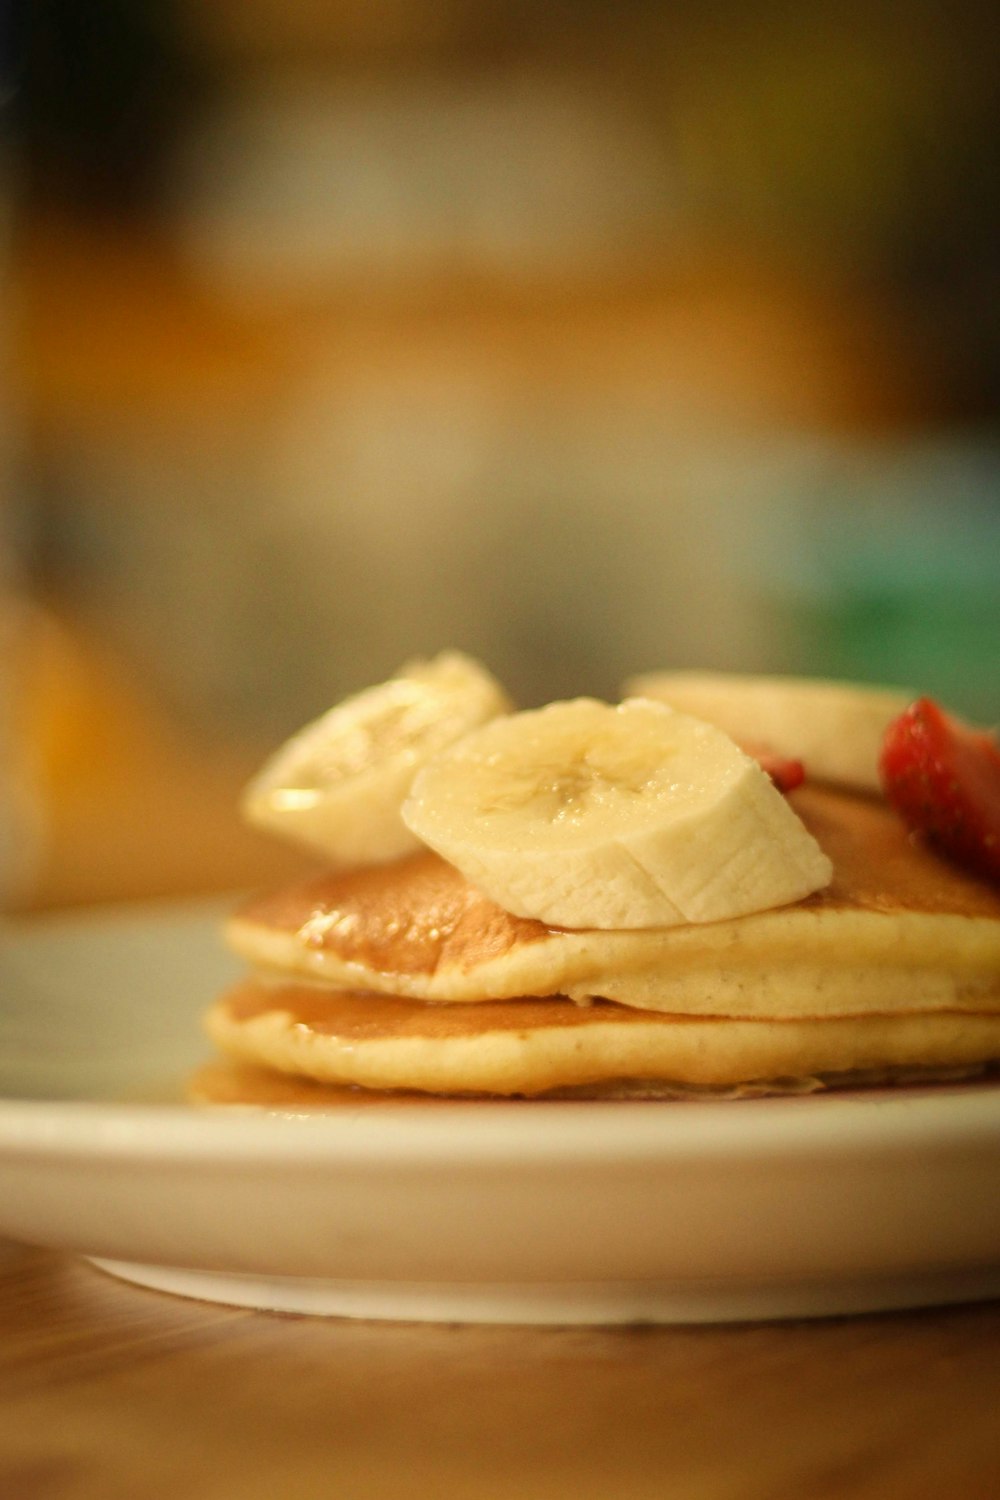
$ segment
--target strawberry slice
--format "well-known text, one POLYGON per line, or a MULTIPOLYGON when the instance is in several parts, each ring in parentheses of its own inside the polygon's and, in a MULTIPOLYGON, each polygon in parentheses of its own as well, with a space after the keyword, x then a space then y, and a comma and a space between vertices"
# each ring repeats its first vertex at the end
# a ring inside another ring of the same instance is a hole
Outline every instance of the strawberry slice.
POLYGON ((800 760, 782 757, 768 752, 759 752, 754 756, 780 792, 786 793, 801 785, 805 779, 805 768, 800 760))
POLYGON ((945 711, 932 699, 924 697, 911 704, 886 730, 878 766, 886 797, 909 825, 962 866, 1000 882, 1000 745, 994 735, 973 727, 945 711))

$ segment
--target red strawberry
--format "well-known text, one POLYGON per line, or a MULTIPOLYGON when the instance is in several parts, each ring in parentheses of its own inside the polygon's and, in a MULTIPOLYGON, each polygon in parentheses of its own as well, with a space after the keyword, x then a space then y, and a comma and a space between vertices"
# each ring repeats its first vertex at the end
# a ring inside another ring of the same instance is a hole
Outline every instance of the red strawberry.
POLYGON ((886 797, 912 829, 924 835, 958 863, 993 880, 1000 881, 1000 745, 994 735, 971 726, 944 711, 935 701, 925 697, 914 702, 887 728, 878 765, 886 797))
POLYGON ((780 792, 787 793, 802 784, 805 779, 805 768, 800 760, 782 757, 764 749, 755 749, 750 752, 758 762, 780 792))

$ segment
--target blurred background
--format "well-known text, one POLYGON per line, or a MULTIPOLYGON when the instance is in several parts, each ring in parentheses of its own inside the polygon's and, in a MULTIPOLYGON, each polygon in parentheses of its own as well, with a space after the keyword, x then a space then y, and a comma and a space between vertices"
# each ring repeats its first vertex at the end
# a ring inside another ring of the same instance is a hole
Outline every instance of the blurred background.
POLYGON ((1000 719, 1000 291, 996 7, 967 0, 802 0, 802 4, 562 0, 35 0, 7 18, 0 181, 3 401, 0 411, 0 868, 7 904, 41 906, 249 886, 294 869, 298 857, 241 829, 234 809, 241 783, 282 738, 345 694, 387 676, 407 658, 453 645, 482 656, 524 705, 583 692, 614 698, 626 674, 670 665, 834 675, 925 689, 988 724, 1000 719))

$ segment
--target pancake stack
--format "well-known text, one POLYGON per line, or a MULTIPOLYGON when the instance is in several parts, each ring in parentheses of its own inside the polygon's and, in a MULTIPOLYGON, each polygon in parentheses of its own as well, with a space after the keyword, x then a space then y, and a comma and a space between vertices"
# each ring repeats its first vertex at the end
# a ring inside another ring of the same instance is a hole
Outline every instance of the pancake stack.
MULTIPOLYGON (((724 711, 709 732, 697 719, 695 747, 716 780, 730 775, 728 754, 754 796, 774 798, 802 841, 805 894, 754 908, 745 872, 726 885, 716 872, 708 883, 719 907, 706 921, 679 912, 676 854, 670 845, 668 919, 650 926, 616 898, 616 925, 572 925, 523 905, 547 907, 567 858, 563 845, 592 819, 589 801, 569 831, 555 827, 554 851, 525 824, 525 855, 550 861, 526 897, 499 901, 491 876, 520 893, 518 869, 508 878, 509 744, 537 746, 540 732, 569 722, 562 705, 535 715, 513 715, 499 695, 471 727, 460 721, 447 741, 411 758, 403 793, 394 770, 393 795, 411 840, 393 830, 389 857, 351 858, 300 884, 250 900, 228 923, 227 941, 248 962, 249 975, 215 1003, 205 1019, 209 1034, 231 1063, 204 1071, 193 1090, 202 1099, 324 1103, 342 1095, 380 1100, 401 1096, 513 1098, 675 1098, 811 1091, 829 1086, 940 1080, 973 1076, 1000 1058, 1000 887, 980 873, 964 869, 912 830, 876 789, 836 785, 837 764, 782 796, 753 759, 727 738, 724 711), (438 852, 468 816, 478 879, 438 852), (470 780, 469 756, 482 744, 482 763, 501 776, 500 796, 470 780), (441 786, 474 789, 475 809, 441 815, 441 786), (722 772, 711 758, 724 739, 722 772)), ((289 804, 298 820, 312 791, 321 810, 304 841, 336 851, 326 787, 340 779, 340 759, 327 753, 348 723, 379 724, 385 686, 340 707, 341 722, 319 721, 271 763, 247 794, 252 817, 277 828, 289 804)), ((839 690, 861 706, 849 751, 874 762, 886 715, 865 690, 839 690)), ((654 699, 656 683, 645 678, 640 712, 677 735, 686 717, 654 699)), ((386 749, 376 734, 360 756, 355 740, 348 779, 357 785, 386 749)), ((645 809, 651 782, 632 779, 629 808, 645 809)), ((729 825, 750 805, 730 798, 723 807, 729 825)), ((641 847, 631 827, 618 838, 635 860, 641 847)), ((393 752, 410 743, 393 715, 393 752)), ((576 717, 604 732, 595 706, 576 717)), ((599 912, 604 876, 583 909, 599 912)), ((692 848, 689 808, 679 849, 692 848)), ((680 795, 676 766, 664 806, 680 795)), ((767 799, 753 818, 778 816, 767 799)), ((700 789, 695 823, 709 816, 700 789)), ((753 873, 767 861, 754 847, 753 873)), ((665 868, 661 841, 654 874, 665 868)), ((737 680, 731 698, 745 709, 737 680)), ((749 842, 759 838, 748 812, 749 842)))

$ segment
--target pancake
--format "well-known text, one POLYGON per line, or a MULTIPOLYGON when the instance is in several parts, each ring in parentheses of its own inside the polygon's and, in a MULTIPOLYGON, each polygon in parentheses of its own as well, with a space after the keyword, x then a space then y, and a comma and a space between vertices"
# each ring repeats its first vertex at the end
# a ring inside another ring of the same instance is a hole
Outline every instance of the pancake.
POLYGON ((206 1031, 229 1060, 196 1079, 194 1099, 323 1108, 361 1099, 470 1098, 731 1098, 865 1084, 931 1081, 974 1075, 1000 1060, 1000 890, 954 867, 912 836, 882 800, 810 785, 791 795, 793 807, 834 864, 830 886, 796 904, 729 921, 652 930, 569 931, 511 915, 476 890, 458 871, 429 851, 377 867, 327 874, 248 902, 228 926, 229 943, 252 966, 252 975, 217 1001, 206 1017, 206 1031))
POLYGON ((428 851, 385 866, 317 878, 250 902, 228 926, 229 944, 258 970, 327 987, 466 1006, 525 996, 561 996, 583 1003, 595 997, 670 1015, 799 1020, 953 1010, 971 1015, 1000 1012, 1000 891, 959 870, 911 837, 898 817, 880 800, 816 786, 799 789, 789 800, 835 865, 832 885, 798 904, 725 922, 636 931, 567 931, 509 915, 472 887, 459 872, 428 851))
POLYGON ((313 986, 265 984, 249 979, 218 1001, 207 1016, 207 1029, 219 1047, 240 1061, 327 1083, 373 1090, 417 1090, 439 1095, 539 1096, 570 1090, 585 1096, 656 1096, 699 1089, 762 1092, 800 1091, 842 1082, 961 1076, 978 1070, 1000 1055, 1000 1015, 944 1012, 782 1020, 755 1020, 646 1013, 605 1000, 583 1008, 556 996, 440 1006, 404 998, 321 990, 313 986))
MULTIPOLYGON (((332 1084, 229 1058, 222 1058, 202 1065, 190 1078, 186 1094, 191 1104, 241 1106, 284 1114, 342 1109, 445 1106, 459 1102, 491 1103, 515 1107, 525 1102, 526 1096, 464 1092, 461 1096, 410 1090, 377 1090, 349 1084, 332 1084)), ((694 1085, 672 1080, 621 1080, 555 1089, 531 1096, 531 1103, 550 1105, 583 1101, 728 1101, 774 1095, 797 1096, 825 1091, 980 1081, 992 1070, 987 1066, 974 1064, 949 1067, 924 1066, 852 1070, 810 1077, 761 1079, 730 1085, 694 1085)))
POLYGON ((195 1104, 219 1104, 269 1108, 281 1112, 320 1109, 326 1110, 340 1106, 352 1107, 449 1103, 448 1096, 421 1094, 411 1090, 379 1091, 348 1085, 324 1083, 304 1076, 293 1075, 252 1063, 242 1063, 232 1058, 220 1058, 202 1065, 188 1080, 186 1094, 188 1101, 195 1104))

